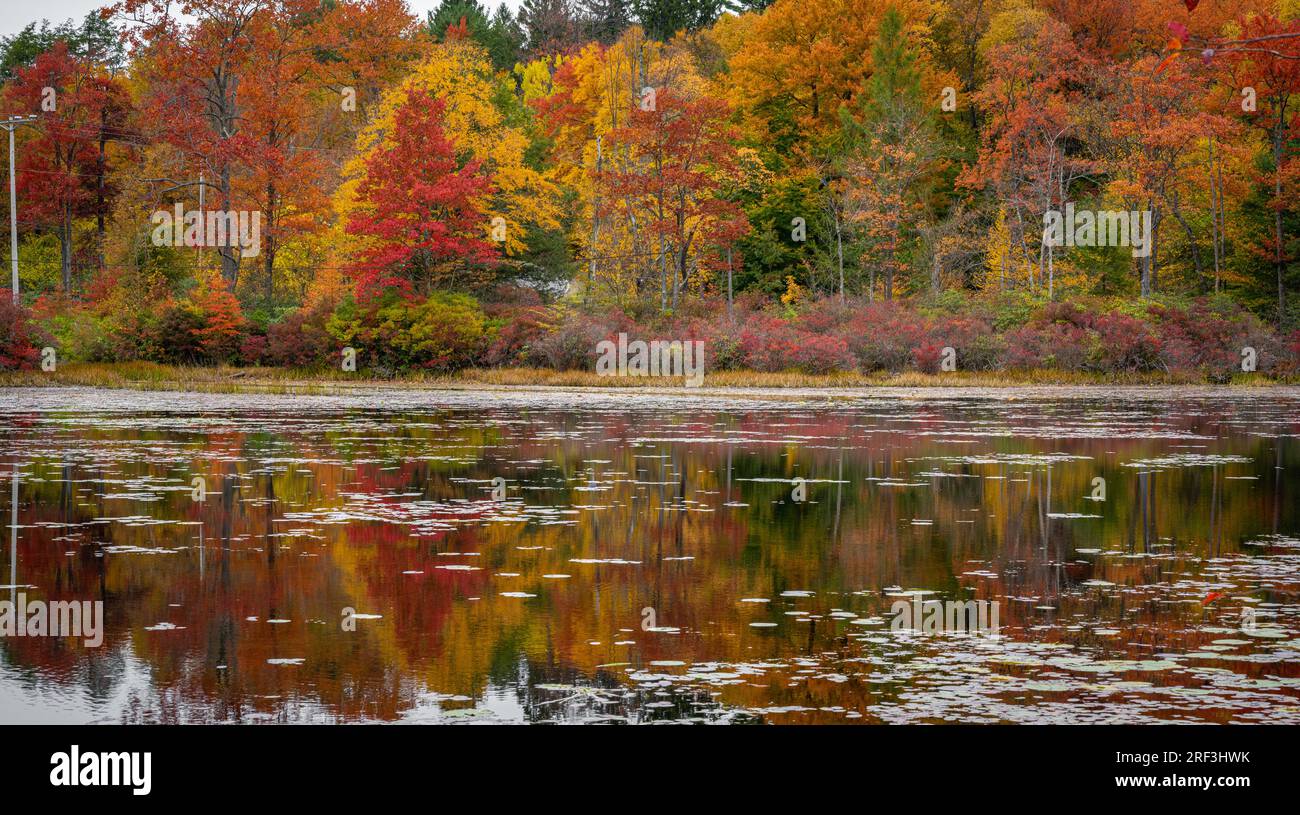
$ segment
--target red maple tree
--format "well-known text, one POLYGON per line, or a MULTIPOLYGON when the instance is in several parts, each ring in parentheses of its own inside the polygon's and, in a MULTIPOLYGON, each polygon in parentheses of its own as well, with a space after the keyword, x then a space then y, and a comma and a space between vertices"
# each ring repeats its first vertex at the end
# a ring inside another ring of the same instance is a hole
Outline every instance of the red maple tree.
POLYGON ((6 86, 4 96, 5 108, 20 112, 39 111, 39 121, 26 140, 19 161, 17 182, 23 202, 21 214, 24 221, 56 233, 60 243, 62 288, 66 292, 71 288, 75 246, 73 230, 75 218, 99 214, 102 238, 102 217, 107 214, 106 142, 124 134, 121 124, 129 105, 123 84, 92 64, 71 54, 66 43, 61 41, 37 57, 31 67, 18 69, 14 80, 6 86))
POLYGON ((445 102, 422 90, 412 88, 395 114, 392 138, 365 160, 365 171, 357 192, 361 207, 350 217, 346 232, 369 239, 360 253, 357 286, 359 296, 391 287, 427 294, 432 289, 455 282, 462 284, 499 259, 498 246, 486 240, 487 220, 477 203, 493 191, 492 179, 477 159, 460 164, 453 144, 443 129, 445 102))

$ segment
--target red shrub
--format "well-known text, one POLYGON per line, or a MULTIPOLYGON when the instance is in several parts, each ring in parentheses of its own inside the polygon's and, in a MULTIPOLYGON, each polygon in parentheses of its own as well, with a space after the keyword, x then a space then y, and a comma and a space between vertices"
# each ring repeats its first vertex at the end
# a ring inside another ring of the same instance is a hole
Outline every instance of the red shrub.
POLYGON ((495 338, 486 351, 484 361, 486 365, 501 366, 539 364, 542 360, 536 349, 547 335, 548 325, 554 318, 551 310, 541 305, 521 306, 497 306, 487 308, 488 315, 502 322, 495 338))
POLYGON ((1071 302, 1052 302, 1043 306, 1030 320, 1031 325, 1041 326, 1051 324, 1064 324, 1083 329, 1090 329, 1095 327, 1098 315, 1085 310, 1075 303, 1071 302))
POLYGON ((559 324, 555 326, 530 349, 545 366, 560 370, 594 370, 597 354, 596 345, 603 340, 617 341, 617 335, 621 332, 627 333, 630 338, 635 338, 643 333, 632 319, 620 311, 614 310, 602 315, 588 314, 576 311, 567 315, 559 324))
POLYGON ((1061 370, 1083 370, 1088 366, 1091 350, 1095 343, 1094 335, 1086 329, 1071 323, 1051 323, 1041 326, 1028 325, 1005 334, 1005 349, 1001 361, 1004 366, 1015 369, 1047 368, 1061 370))
POLYGON ((931 343, 915 348, 912 352, 916 366, 922 373, 934 374, 939 373, 943 354, 943 346, 931 343))
POLYGON ((248 334, 242 341, 239 357, 242 364, 247 365, 260 365, 266 361, 268 342, 266 336, 261 334, 248 334))
POLYGON ((739 336, 739 356, 742 366, 757 371, 774 372, 792 368, 789 357, 799 339, 797 333, 786 321, 770 314, 758 314, 746 320, 739 336))
POLYGON ((301 308, 288 314, 281 320, 268 326, 264 358, 270 364, 294 367, 303 367, 328 364, 337 359, 339 351, 338 344, 326 329, 327 323, 336 306, 333 301, 322 300, 309 307, 301 308))
POLYGON ((1160 356, 1161 343, 1154 335, 1146 322, 1117 312, 1104 315, 1097 319, 1094 326, 1098 343, 1093 360, 1094 365, 1101 370, 1109 372, 1136 371, 1149 371, 1162 367, 1160 356))
POLYGON ((674 320, 664 335, 685 341, 703 340, 708 369, 714 371, 744 367, 740 342, 741 326, 745 325, 754 315, 747 313, 742 315, 739 309, 733 310, 734 320, 727 319, 724 302, 722 313, 674 320))
POLYGON ((14 305, 10 293, 0 291, 0 370, 24 370, 38 367, 40 360, 40 352, 36 344, 46 341, 31 320, 29 312, 20 306, 14 305))
POLYGON ((198 292, 193 301, 193 307, 199 316, 199 323, 194 332, 199 348, 207 360, 222 363, 236 361, 243 343, 246 324, 238 299, 219 281, 215 281, 208 287, 198 292))
POLYGON ((892 301, 871 304, 858 310, 839 330, 863 370, 903 370, 912 360, 912 350, 928 342, 928 327, 923 317, 892 301))
POLYGON ((1287 352, 1267 328, 1253 315, 1235 306, 1217 308, 1210 300, 1198 299, 1185 308, 1157 305, 1151 307, 1150 312, 1157 321, 1162 342, 1161 359, 1169 369, 1202 371, 1220 377, 1241 371, 1242 352, 1245 347, 1255 348, 1257 371, 1272 372, 1287 352))
POLYGON ((1296 330, 1283 340, 1284 356, 1283 369, 1292 376, 1300 374, 1300 330, 1296 330))
POLYGON ((787 321, 770 314, 755 314, 746 319, 740 332, 738 358, 741 366, 759 371, 771 372, 798 370, 810 373, 825 373, 855 369, 855 359, 844 338, 831 335, 820 335, 804 331, 787 321))
POLYGON ((842 301, 837 297, 826 297, 807 305, 799 316, 799 328, 817 334, 830 334, 853 319, 857 304, 852 301, 842 301))
POLYGON ((945 318, 940 322, 935 323, 930 330, 930 344, 939 348, 952 347, 957 353, 958 367, 969 370, 986 370, 996 367, 1003 351, 988 322, 982 318, 955 316, 945 318))
POLYGON ((842 371, 853 371, 856 367, 856 361, 845 340, 840 337, 799 332, 797 344, 788 356, 789 366, 810 374, 823 374, 842 371))

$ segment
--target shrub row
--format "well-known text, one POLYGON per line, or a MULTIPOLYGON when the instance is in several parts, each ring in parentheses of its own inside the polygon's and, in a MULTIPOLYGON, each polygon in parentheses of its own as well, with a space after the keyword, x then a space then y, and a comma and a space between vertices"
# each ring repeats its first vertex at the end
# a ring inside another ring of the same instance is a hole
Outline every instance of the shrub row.
POLYGON ((565 370, 594 369, 597 343, 624 333, 635 339, 702 340, 709 370, 802 371, 806 372, 939 370, 950 347, 961 370, 1038 369, 1106 373, 1169 371, 1221 379, 1241 370, 1243 348, 1253 348, 1258 372, 1279 375, 1300 374, 1300 331, 1282 337, 1231 301, 1206 298, 1186 301, 1033 303, 1020 298, 994 302, 949 295, 925 302, 870 302, 829 298, 776 309, 753 297, 739 297, 731 309, 719 301, 698 302, 671 318, 638 318, 619 310, 595 311, 544 305, 529 291, 506 292, 486 307, 468 295, 445 292, 418 298, 393 292, 360 304, 350 297, 312 302, 262 327, 244 317, 235 298, 218 285, 152 309, 109 314, 91 306, 38 302, 31 311, 0 303, 0 368, 37 366, 40 345, 53 342, 64 360, 109 361, 140 359, 179 364, 228 364, 315 367, 338 365, 343 347, 355 347, 359 368, 380 372, 419 369, 446 372, 470 366, 529 366, 565 370))

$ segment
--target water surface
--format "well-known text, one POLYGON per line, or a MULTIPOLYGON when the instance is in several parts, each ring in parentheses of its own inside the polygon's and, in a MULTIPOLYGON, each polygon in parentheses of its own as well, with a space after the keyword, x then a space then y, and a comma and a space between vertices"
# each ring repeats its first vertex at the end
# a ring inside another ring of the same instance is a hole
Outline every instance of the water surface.
POLYGON ((3 546, 0 599, 103 600, 107 622, 99 649, 68 638, 0 638, 0 722, 725 722, 822 723, 987 722, 1300 722, 1300 391, 1063 389, 730 395, 654 392, 387 391, 330 396, 210 395, 69 389, 0 389, 0 506, 9 527, 17 482, 16 535, 3 546), (998 602, 998 635, 894 630, 893 603, 914 598, 998 602), (195 476, 206 481, 205 501, 193 498, 195 476))

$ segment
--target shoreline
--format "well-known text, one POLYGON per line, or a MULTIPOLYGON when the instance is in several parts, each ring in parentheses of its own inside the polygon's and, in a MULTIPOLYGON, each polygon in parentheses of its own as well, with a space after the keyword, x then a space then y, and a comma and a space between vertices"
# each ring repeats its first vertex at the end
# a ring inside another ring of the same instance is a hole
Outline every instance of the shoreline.
POLYGON ((1236 390, 1269 390, 1300 385, 1300 378, 1288 377, 1278 381, 1258 373, 1239 373, 1226 382, 1213 382, 1189 373, 1100 374, 1051 370, 987 370, 980 372, 919 373, 917 369, 900 372, 810 374, 797 372, 765 373, 754 370, 720 370, 706 375, 699 387, 685 386, 680 377, 604 377, 587 370, 559 370, 528 368, 472 368, 449 374, 410 373, 394 377, 373 377, 364 372, 346 373, 331 369, 201 367, 145 363, 69 363, 47 373, 42 370, 0 370, 0 387, 109 387, 113 389, 189 391, 200 393, 302 393, 307 390, 341 394, 356 389, 379 390, 480 390, 507 389, 625 391, 632 393, 707 393, 711 391, 798 390, 855 391, 881 389, 1018 390, 1042 387, 1179 387, 1225 387, 1236 390))
POLYGON ((0 392, 26 393, 83 389, 208 394, 345 397, 430 393, 497 394, 508 398, 523 395, 588 395, 604 400, 635 399, 731 399, 776 400, 934 399, 1109 398, 1145 400, 1175 396, 1185 398, 1300 398, 1300 383, 1245 376, 1223 384, 1149 376, 1104 378, 1074 375, 1050 376, 1054 372, 984 373, 845 375, 766 374, 731 370, 708 376, 700 387, 687 387, 671 379, 607 378, 580 371, 561 372, 526 369, 471 370, 448 376, 412 376, 388 379, 287 369, 189 368, 140 363, 72 364, 55 371, 0 372, 0 392))

